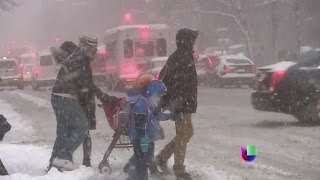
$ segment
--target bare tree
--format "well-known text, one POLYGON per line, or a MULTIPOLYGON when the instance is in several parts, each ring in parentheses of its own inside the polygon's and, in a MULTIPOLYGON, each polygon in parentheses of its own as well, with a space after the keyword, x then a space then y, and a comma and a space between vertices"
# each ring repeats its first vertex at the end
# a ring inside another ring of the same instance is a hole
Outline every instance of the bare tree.
POLYGON ((216 1, 221 3, 231 10, 229 12, 215 11, 205 11, 197 10, 193 11, 196 13, 207 14, 213 14, 215 15, 228 17, 230 18, 238 25, 239 29, 243 36, 245 40, 248 56, 250 58, 252 58, 252 48, 250 35, 247 10, 251 7, 252 1, 244 0, 216 0, 216 1))
POLYGON ((14 0, 0 0, 0 10, 7 11, 12 9, 13 7, 17 6, 17 2, 14 0))

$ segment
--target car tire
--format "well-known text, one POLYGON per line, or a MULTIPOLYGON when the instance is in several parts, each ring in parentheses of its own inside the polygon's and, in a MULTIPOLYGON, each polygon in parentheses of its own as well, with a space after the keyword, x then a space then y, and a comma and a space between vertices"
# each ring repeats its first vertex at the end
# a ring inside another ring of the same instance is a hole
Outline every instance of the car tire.
POLYGON ((18 84, 17 87, 17 88, 21 90, 24 89, 24 83, 22 82, 18 84))
POLYGON ((218 88, 224 88, 225 86, 225 84, 221 78, 217 78, 217 79, 216 83, 218 88))
POLYGON ((32 84, 32 88, 34 91, 38 91, 40 87, 39 86, 36 82, 33 81, 32 84))
POLYGON ((300 122, 307 123, 320 123, 320 98, 317 98, 307 104, 303 109, 295 114, 294 115, 300 122))

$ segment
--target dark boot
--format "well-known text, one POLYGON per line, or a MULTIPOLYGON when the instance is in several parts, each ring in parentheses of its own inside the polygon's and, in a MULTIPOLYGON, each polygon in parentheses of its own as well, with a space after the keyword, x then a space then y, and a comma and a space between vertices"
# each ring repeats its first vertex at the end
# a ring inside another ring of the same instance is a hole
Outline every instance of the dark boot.
POLYGON ((84 139, 83 146, 83 154, 84 156, 83 161, 83 165, 87 167, 91 167, 91 158, 90 158, 91 156, 92 144, 90 135, 88 134, 86 138, 84 139))

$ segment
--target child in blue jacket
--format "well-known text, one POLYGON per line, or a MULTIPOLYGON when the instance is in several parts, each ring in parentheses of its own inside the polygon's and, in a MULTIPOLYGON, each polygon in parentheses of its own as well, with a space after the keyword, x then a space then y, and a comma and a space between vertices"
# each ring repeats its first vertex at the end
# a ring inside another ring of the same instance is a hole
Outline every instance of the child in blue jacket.
POLYGON ((160 132, 160 128, 159 121, 167 120, 171 118, 171 114, 166 114, 161 112, 161 108, 159 106, 161 96, 165 94, 166 89, 164 85, 161 81, 157 80, 153 80, 147 87, 146 91, 139 96, 136 96, 137 99, 132 108, 130 118, 130 127, 129 136, 131 141, 133 145, 134 153, 134 157, 133 157, 135 164, 135 171, 134 175, 131 175, 128 179, 144 180, 148 180, 148 168, 150 164, 154 157, 154 142, 161 139, 160 132))

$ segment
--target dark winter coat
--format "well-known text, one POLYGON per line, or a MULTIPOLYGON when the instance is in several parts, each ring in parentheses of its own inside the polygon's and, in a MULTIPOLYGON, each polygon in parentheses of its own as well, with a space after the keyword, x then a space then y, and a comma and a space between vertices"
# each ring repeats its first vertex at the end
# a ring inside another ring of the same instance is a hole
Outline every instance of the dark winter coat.
POLYGON ((92 71, 90 64, 90 60, 84 53, 80 48, 76 48, 73 52, 67 50, 72 48, 65 48, 67 53, 69 53, 69 57, 65 59, 60 61, 62 65, 58 75, 57 80, 54 87, 52 92, 55 93, 69 94, 74 96, 78 99, 79 103, 83 109, 89 120, 89 127, 91 130, 96 129, 95 104, 95 92, 98 88, 94 85, 92 71))
POLYGON ((197 38, 198 32, 190 29, 182 29, 178 31, 176 38, 177 49, 169 58, 166 64, 160 73, 159 79, 161 79, 167 88, 167 93, 164 99, 164 104, 168 106, 170 110, 176 113, 195 113, 197 109, 197 73, 196 71, 193 53, 193 46, 194 42, 197 38))
POLYGON ((79 48, 77 48, 70 56, 63 61, 62 65, 58 74, 56 82, 53 88, 52 93, 68 94, 75 96, 79 100, 80 104, 85 101, 88 96, 94 94, 97 87, 94 85, 91 67, 90 66, 90 61, 86 55, 84 51, 79 48))

